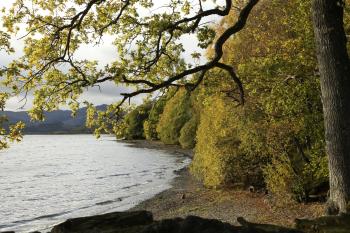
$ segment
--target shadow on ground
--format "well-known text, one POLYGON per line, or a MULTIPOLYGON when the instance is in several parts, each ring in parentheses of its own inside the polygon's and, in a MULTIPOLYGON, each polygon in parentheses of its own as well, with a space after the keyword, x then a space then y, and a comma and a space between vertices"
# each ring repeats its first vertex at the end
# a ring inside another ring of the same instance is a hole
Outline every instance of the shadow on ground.
POLYGON ((237 220, 242 226, 236 226, 216 220, 202 218, 194 216, 189 216, 185 218, 176 218, 157 221, 154 221, 152 213, 147 211, 137 211, 135 212, 118 212, 95 216, 70 219, 54 227, 50 233, 299 233, 350 233, 350 215, 323 217, 312 220, 296 220, 296 228, 294 229, 266 224, 256 224, 248 222, 241 217, 237 220))

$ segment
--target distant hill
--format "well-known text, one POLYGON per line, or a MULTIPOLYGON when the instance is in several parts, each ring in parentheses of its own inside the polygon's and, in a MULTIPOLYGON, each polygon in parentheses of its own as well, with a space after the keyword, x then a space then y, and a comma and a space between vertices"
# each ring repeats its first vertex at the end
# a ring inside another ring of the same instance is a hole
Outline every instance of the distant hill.
MULTIPOLYGON (((0 112, 0 115, 6 115, 9 120, 9 124, 15 123, 22 120, 26 125, 24 132, 26 134, 70 134, 87 133, 91 133, 91 130, 85 127, 86 115, 86 108, 82 108, 78 110, 76 117, 72 117, 71 114, 72 112, 68 110, 58 110, 51 112, 45 112, 45 121, 41 122, 35 121, 31 121, 29 116, 26 111, 15 112, 11 111, 6 111, 0 112)), ((101 105, 96 107, 99 110, 105 110, 108 105, 101 105)))

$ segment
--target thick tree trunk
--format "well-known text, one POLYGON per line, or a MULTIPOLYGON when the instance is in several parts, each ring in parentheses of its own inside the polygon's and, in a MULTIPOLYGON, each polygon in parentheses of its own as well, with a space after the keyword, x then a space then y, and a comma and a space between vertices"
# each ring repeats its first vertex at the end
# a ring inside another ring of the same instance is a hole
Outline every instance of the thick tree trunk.
POLYGON ((346 45, 347 41, 343 25, 344 4, 342 0, 313 0, 313 18, 320 74, 321 76, 321 86, 325 126, 327 152, 329 157, 330 185, 330 197, 329 201, 331 214, 349 212, 350 190, 350 65, 346 45))

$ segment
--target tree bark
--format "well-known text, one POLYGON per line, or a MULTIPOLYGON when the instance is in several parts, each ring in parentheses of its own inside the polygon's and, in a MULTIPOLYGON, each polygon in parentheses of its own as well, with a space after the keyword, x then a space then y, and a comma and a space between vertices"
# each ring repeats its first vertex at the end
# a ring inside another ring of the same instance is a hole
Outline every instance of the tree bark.
POLYGON ((329 214, 349 213, 350 189, 350 68, 349 57, 347 51, 347 40, 343 25, 344 3, 342 0, 313 0, 313 19, 318 61, 319 65, 322 97, 324 115, 326 147, 329 158, 330 185, 329 214))

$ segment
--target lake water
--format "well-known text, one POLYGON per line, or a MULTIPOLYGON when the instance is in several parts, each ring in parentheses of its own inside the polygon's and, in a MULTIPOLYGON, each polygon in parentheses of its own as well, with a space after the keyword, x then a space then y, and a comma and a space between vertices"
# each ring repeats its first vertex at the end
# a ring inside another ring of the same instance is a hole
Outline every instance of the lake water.
POLYGON ((149 198, 170 187, 169 182, 175 177, 174 170, 182 168, 188 164, 190 160, 180 155, 172 155, 162 151, 130 147, 125 143, 115 141, 113 137, 105 136, 98 140, 90 135, 29 135, 24 137, 23 142, 13 145, 8 149, 0 151, 0 231, 13 230, 17 232, 29 232, 35 230, 48 231, 52 226, 69 218, 100 214, 108 212, 127 210, 141 201, 149 198))

